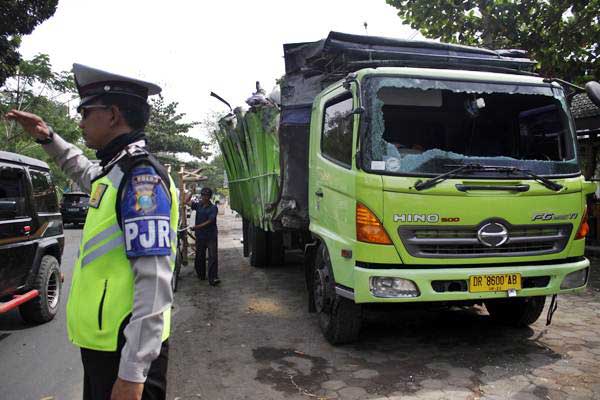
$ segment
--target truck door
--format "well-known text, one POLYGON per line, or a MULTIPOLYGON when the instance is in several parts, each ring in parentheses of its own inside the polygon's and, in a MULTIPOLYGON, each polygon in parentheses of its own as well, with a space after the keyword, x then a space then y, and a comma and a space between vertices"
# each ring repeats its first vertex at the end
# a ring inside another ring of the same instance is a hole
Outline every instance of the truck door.
MULTIPOLYGON (((319 110, 313 110, 313 118, 311 122, 311 148, 309 162, 309 206, 311 221, 311 230, 320 236, 326 242, 334 268, 341 263, 350 263, 349 259, 340 259, 341 249, 351 249, 355 236, 355 173, 353 169, 354 116, 352 112, 354 105, 352 94, 340 87, 325 95, 315 105, 319 110)), ((353 270, 350 266, 349 273, 353 270)))
POLYGON ((28 192, 26 176, 24 168, 0 163, 0 260, 0 296, 11 292, 23 285, 30 269, 34 251, 33 246, 34 242, 29 239, 32 228, 32 220, 28 202, 28 192))

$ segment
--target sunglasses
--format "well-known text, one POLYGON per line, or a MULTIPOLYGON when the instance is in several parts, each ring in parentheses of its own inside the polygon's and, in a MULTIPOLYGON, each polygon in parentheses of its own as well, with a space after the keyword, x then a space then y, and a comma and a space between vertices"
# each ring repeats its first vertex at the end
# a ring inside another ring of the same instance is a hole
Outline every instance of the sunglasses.
POLYGON ((82 120, 87 118, 90 114, 90 110, 99 109, 107 109, 111 107, 104 105, 86 105, 88 106, 83 106, 79 107, 79 112, 82 118, 82 120))

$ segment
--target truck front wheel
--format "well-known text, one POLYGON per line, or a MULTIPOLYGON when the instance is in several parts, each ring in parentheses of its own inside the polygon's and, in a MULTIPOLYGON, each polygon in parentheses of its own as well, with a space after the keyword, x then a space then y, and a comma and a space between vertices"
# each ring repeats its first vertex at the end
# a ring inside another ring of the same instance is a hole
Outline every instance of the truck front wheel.
POLYGON ((329 343, 335 345, 353 342, 357 340, 360 332, 362 321, 362 307, 351 300, 342 297, 336 294, 335 289, 335 282, 329 257, 326 247, 322 243, 317 252, 313 274, 313 296, 320 327, 325 337, 329 343))
POLYGON ((54 257, 50 255, 45 255, 42 258, 38 272, 31 288, 39 290, 39 296, 21 305, 19 309, 21 316, 26 322, 35 323, 43 323, 52 320, 58 311, 62 286, 58 260, 54 257))
POLYGON ((534 323, 540 316, 543 310, 545 303, 545 296, 538 296, 534 297, 522 297, 507 299, 493 299, 485 301, 485 305, 488 312, 493 319, 501 323, 517 327, 525 327, 534 323))

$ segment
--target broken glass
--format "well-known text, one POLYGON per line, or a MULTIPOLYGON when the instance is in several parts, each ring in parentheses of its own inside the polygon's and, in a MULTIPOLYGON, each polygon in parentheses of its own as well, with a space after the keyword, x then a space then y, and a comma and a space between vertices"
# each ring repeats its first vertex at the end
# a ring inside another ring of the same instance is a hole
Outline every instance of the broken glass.
MULTIPOLYGON (((367 124, 363 124, 362 143, 365 169, 375 173, 424 176, 447 172, 447 165, 458 165, 466 163, 479 163, 498 166, 513 166, 542 175, 562 175, 579 173, 574 135, 574 126, 567 112, 567 103, 562 90, 557 87, 519 83, 490 83, 395 77, 373 77, 367 79, 364 86, 367 124)), ((495 177, 497 173, 486 171, 478 174, 495 177)))

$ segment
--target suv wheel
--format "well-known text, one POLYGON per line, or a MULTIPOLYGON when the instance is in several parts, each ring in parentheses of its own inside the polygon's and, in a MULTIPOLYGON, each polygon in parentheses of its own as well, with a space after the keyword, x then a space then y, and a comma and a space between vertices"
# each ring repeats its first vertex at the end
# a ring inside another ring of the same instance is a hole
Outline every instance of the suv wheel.
POLYGON ((42 257, 38 273, 33 283, 32 289, 37 289, 39 292, 39 296, 23 304, 19 307, 19 311, 22 317, 26 322, 37 323, 43 323, 52 320, 57 313, 61 295, 62 285, 58 260, 49 254, 42 257))

